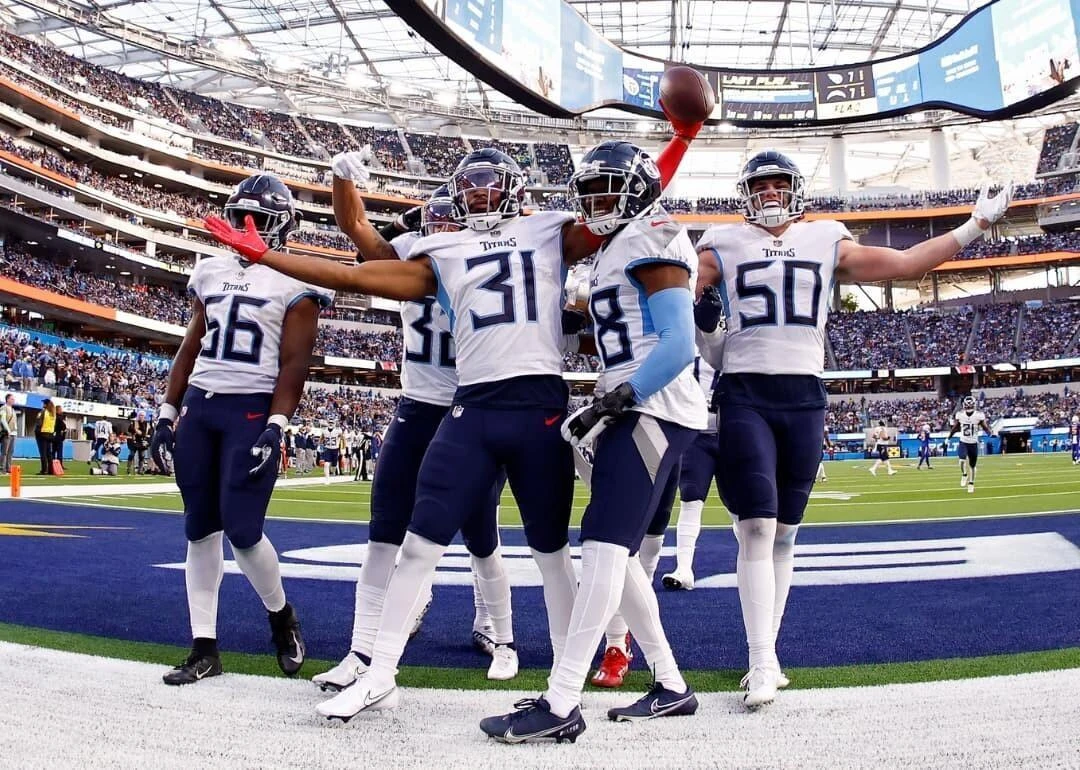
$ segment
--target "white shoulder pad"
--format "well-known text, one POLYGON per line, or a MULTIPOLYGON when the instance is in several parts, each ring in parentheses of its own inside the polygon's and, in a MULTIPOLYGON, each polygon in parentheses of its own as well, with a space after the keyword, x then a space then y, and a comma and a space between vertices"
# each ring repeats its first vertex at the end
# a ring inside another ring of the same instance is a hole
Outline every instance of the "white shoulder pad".
POLYGON ((831 236, 831 240, 835 243, 841 240, 855 240, 846 225, 842 222, 838 220, 818 220, 823 227, 828 227, 831 236))
POLYGON ((710 249, 716 249, 721 247, 730 243, 732 233, 733 229, 732 225, 722 224, 711 226, 706 230, 698 241, 695 247, 698 252, 710 249))
POLYGON ((691 258, 696 268, 696 255, 689 243, 684 227, 665 213, 629 223, 613 240, 608 249, 617 249, 626 256, 629 264, 634 265, 650 261, 677 262, 691 268, 691 258))
MULTIPOLYGON (((447 233, 438 233, 426 236, 417 237, 410 245, 406 257, 408 259, 413 259, 433 253, 441 249, 454 244, 460 240, 458 232, 449 232, 447 233)), ((399 239, 394 239, 395 243, 399 239)))
POLYGON ((409 231, 394 238, 390 241, 390 245, 394 250, 400 260, 407 260, 410 256, 410 252, 413 246, 420 238, 420 233, 413 231, 409 231))
POLYGON ((188 295, 198 297, 201 301, 202 295, 200 289, 212 259, 220 259, 223 257, 202 257, 196 264, 189 278, 187 285, 188 295))

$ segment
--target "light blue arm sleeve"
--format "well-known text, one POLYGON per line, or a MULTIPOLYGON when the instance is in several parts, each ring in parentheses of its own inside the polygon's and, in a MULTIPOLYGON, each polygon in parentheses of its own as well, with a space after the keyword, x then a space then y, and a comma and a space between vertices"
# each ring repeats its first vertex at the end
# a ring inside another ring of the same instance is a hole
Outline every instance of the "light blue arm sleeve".
POLYGON ((694 360, 694 328, 692 296, 687 288, 672 288, 659 291, 648 297, 647 305, 660 341, 629 380, 638 404, 660 390, 669 383, 694 360))

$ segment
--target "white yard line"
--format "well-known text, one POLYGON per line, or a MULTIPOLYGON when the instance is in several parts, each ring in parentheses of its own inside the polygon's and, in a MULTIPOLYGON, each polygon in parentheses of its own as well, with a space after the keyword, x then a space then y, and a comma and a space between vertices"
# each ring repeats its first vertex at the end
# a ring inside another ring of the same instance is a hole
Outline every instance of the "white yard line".
POLYGON ((161 684, 162 666, 0 643, 0 681, 4 681, 4 708, 0 713, 0 753, 7 768, 63 767, 157 769, 265 767, 326 768, 357 766, 399 767, 630 768, 766 767, 825 768, 885 767, 956 768, 1077 767, 1080 756, 1080 669, 980 679, 873 687, 781 692, 776 702, 753 714, 744 712, 736 693, 703 694, 697 716, 662 719, 642 724, 616 724, 605 720, 605 708, 631 700, 635 693, 586 693, 584 708, 587 730, 576 744, 507 746, 486 739, 476 725, 482 717, 509 710, 518 697, 535 697, 536 693, 406 689, 397 711, 361 715, 346 725, 317 718, 312 709, 324 697, 310 682, 229 674, 178 689, 161 684))
MULTIPOLYGON (((100 483, 72 485, 38 485, 22 486, 20 499, 50 499, 64 497, 89 497, 123 495, 180 493, 175 482, 171 481, 157 483, 119 484, 112 486, 104 486, 100 483)), ((310 487, 324 484, 324 480, 320 478, 315 479, 302 478, 298 479, 278 479, 274 489, 297 487, 310 487)), ((353 479, 344 477, 332 477, 329 481, 331 485, 351 483, 353 479)), ((2 486, 0 490, 0 499, 10 499, 10 486, 2 486)))

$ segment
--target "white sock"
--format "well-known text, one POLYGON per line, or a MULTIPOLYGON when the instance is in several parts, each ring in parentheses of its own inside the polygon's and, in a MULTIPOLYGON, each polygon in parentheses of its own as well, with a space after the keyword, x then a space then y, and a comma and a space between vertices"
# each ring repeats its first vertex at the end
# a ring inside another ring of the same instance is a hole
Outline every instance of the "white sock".
POLYGON ((677 568, 681 570, 692 570, 694 554, 701 527, 701 522, 704 500, 698 501, 681 501, 680 506, 676 532, 677 568))
POLYGON ((627 654, 630 652, 629 647, 626 643, 626 637, 629 630, 627 622, 621 613, 617 611, 612 617, 605 629, 604 635, 605 639, 605 650, 611 647, 615 647, 627 654))
POLYGON ((739 522, 739 518, 733 513, 729 511, 728 513, 732 523, 732 531, 734 535, 737 542, 740 540, 739 522))
POLYGON ((563 651, 578 584, 570 554, 570 548, 568 544, 557 551, 550 553, 543 553, 530 548, 533 557, 541 572, 545 605, 553 654, 552 673, 557 666, 563 651))
POLYGON ((386 688, 394 685, 399 662, 416 619, 427 601, 437 565, 445 550, 445 546, 430 541, 412 532, 407 532, 400 550, 400 558, 387 587, 382 616, 372 649, 372 662, 367 674, 378 688, 386 688))
MULTIPOLYGON (((473 562, 471 571, 473 580, 474 612, 474 616, 473 631, 479 631, 491 626, 490 616, 483 598, 475 562, 473 562)), ((476 559, 475 555, 472 559, 476 559)))
POLYGON ((355 590, 353 629, 350 650, 364 655, 370 658, 383 609, 386 591, 395 567, 399 546, 395 544, 369 541, 355 590))
POLYGON ((976 473, 976 467, 971 467, 969 474, 969 484, 974 484, 976 473))
POLYGON ((493 630, 493 641, 497 644, 507 644, 513 642, 511 594, 509 579, 502 560, 501 549, 497 547, 491 555, 483 558, 472 556, 471 561, 474 576, 481 595, 481 602, 493 630))
POLYGON ((272 544, 264 534, 253 547, 246 549, 233 548, 234 556, 239 567, 248 579, 268 611, 277 612, 284 608, 286 601, 277 554, 272 544))
POLYGON ((185 567, 185 579, 190 621, 193 638, 207 638, 216 639, 216 624, 219 590, 224 571, 223 550, 223 531, 218 531, 200 540, 188 543, 185 567))
POLYGON ((739 521, 740 547, 737 562, 738 590, 748 645, 750 666, 777 666, 772 631, 775 596, 775 576, 772 562, 777 520, 766 518, 748 518, 739 521))
POLYGON ((775 597, 774 601, 772 625, 774 646, 778 635, 792 582, 794 563, 794 545, 799 525, 789 525, 778 523, 773 549, 773 565, 775 580, 775 597))
POLYGON ((823 462, 819 464, 819 469, 818 467, 817 477, 823 478, 826 476, 824 467, 823 462))
POLYGON ((645 574, 650 581, 653 580, 663 545, 664 535, 653 535, 645 534, 638 553, 638 557, 641 563, 645 574))
POLYGON ((661 624, 658 602, 650 580, 639 560, 630 559, 626 568, 626 575, 619 612, 626 617, 631 627, 633 636, 643 653, 656 681, 669 690, 679 693, 686 692, 687 686, 682 677, 661 624))
POLYGON ((603 630, 620 604, 625 580, 629 551, 622 546, 587 539, 581 547, 581 584, 573 605, 564 649, 552 676, 545 697, 556 716, 565 717, 580 704, 581 692, 603 630))

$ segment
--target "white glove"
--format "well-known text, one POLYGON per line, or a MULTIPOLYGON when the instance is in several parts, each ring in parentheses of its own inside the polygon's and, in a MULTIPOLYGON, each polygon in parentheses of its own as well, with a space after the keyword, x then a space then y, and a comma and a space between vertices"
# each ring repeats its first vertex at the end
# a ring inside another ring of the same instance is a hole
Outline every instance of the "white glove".
POLYGON ((993 197, 989 197, 989 185, 985 183, 975 204, 972 216, 978 219, 982 219, 992 224, 999 220, 1005 213, 1012 199, 1013 191, 1013 184, 1011 181, 1002 185, 999 191, 993 197))
POLYGON ((340 153, 331 158, 331 166, 334 176, 352 181, 358 185, 366 184, 370 178, 371 171, 368 165, 372 157, 370 146, 366 146, 360 150, 340 153))
POLYGON ((579 437, 571 430, 578 424, 585 413, 593 411, 593 405, 589 404, 580 408, 568 416, 561 426, 560 431, 563 438, 575 448, 583 447, 588 448, 593 444, 601 432, 615 419, 609 416, 601 417, 579 437))
POLYGON ((573 266, 568 272, 564 286, 564 294, 565 298, 564 309, 578 312, 587 313, 591 288, 590 282, 591 276, 591 265, 583 265, 579 263, 573 266))

